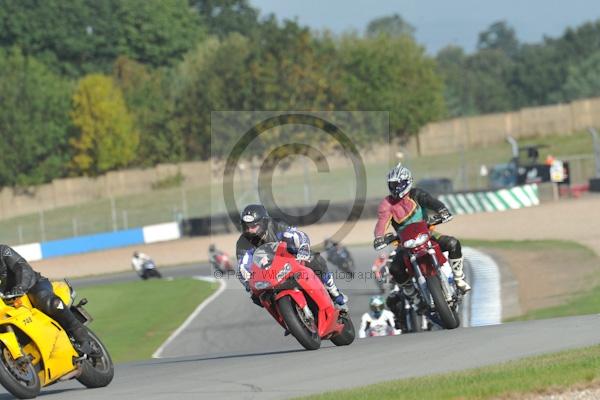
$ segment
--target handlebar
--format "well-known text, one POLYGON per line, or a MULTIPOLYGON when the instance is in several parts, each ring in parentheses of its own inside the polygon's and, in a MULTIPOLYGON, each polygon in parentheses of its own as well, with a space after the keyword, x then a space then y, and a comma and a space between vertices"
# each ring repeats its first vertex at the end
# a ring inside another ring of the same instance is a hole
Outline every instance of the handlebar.
MULTIPOLYGON (((431 216, 425 221, 430 227, 433 226, 441 224, 445 222, 442 217, 438 214, 431 216)), ((389 233, 384 236, 384 242, 388 245, 394 242, 399 240, 399 238, 397 234, 393 233, 389 233)))

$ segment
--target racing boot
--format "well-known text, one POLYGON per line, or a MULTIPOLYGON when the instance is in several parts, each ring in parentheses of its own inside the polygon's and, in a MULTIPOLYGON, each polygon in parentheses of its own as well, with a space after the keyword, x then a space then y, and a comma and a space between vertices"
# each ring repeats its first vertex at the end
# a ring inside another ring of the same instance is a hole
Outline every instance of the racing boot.
POLYGON ((99 350, 92 345, 91 338, 88 332, 85 327, 82 325, 77 327, 69 332, 76 342, 75 347, 80 353, 88 355, 94 357, 99 357, 101 354, 99 350))
POLYGON ((457 259, 449 259, 450 263, 453 273, 455 282, 458 289, 464 294, 465 294, 471 290, 470 285, 466 282, 465 277, 463 270, 463 262, 464 258, 462 257, 457 259))
POLYGON ((333 301, 341 310, 348 311, 347 301, 348 301, 347 297, 343 293, 339 291, 333 280, 333 275, 329 272, 323 276, 322 279, 324 285, 333 301))
POLYGON ((412 281, 410 279, 400 285, 400 286, 404 295, 414 307, 419 315, 423 315, 427 309, 427 307, 419 295, 412 281))

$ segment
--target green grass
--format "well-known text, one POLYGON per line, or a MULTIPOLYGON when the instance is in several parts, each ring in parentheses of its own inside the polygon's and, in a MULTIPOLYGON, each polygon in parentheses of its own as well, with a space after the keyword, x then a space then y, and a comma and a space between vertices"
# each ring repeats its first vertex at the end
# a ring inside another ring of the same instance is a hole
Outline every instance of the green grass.
POLYGON ((543 319, 570 316, 579 315, 595 314, 600 312, 600 285, 591 290, 578 295, 562 305, 534 310, 531 311, 522 316, 509 319, 509 321, 520 320, 526 320, 543 319))
POLYGON ((579 253, 582 257, 597 258, 597 257, 593 250, 577 242, 565 240, 493 240, 465 239, 461 239, 461 243, 466 246, 481 248, 493 248, 513 250, 550 252, 559 251, 566 251, 579 253))
MULTIPOLYGON (((437 400, 452 399, 488 399, 500 396, 564 389, 577 384, 589 385, 600 378, 600 346, 562 352, 554 354, 528 358, 521 360, 462 372, 386 382, 355 389, 332 392, 303 398, 314 400, 353 400, 416 400, 433 399, 437 400)), ((387 369, 382 365, 382 371, 387 369)))
MULTIPOLYGON (((158 188, 145 193, 115 198, 116 219, 114 225, 110 200, 103 199, 71 207, 60 208, 44 212, 43 217, 44 234, 42 234, 42 219, 39 213, 31 214, 0 221, 0 241, 14 245, 109 231, 116 225, 117 230, 176 220, 178 214, 189 216, 205 216, 225 211, 221 193, 221 185, 209 183, 198 186, 186 186, 184 181, 181 187, 158 188)), ((479 176, 480 166, 506 162, 511 158, 510 146, 505 142, 479 149, 471 149, 461 153, 419 157, 408 156, 403 162, 411 168, 416 179, 431 177, 446 177, 453 180, 455 190, 481 189, 487 185, 487 181, 479 176)), ((303 171, 296 168, 287 171, 273 182, 273 194, 279 206, 314 205, 318 199, 341 201, 353 198, 355 189, 354 171, 350 168, 338 168, 322 174, 313 173, 308 175, 310 191, 305 194, 303 171)), ((561 157, 585 154, 591 155, 591 139, 587 133, 582 132, 571 136, 552 136, 536 139, 521 140, 522 144, 538 143, 550 146, 541 150, 541 160, 548 154, 561 157)), ((368 197, 378 197, 386 193, 384 178, 390 164, 384 161, 366 165, 368 197)), ((255 191, 249 184, 250 174, 246 171, 246 184, 236 184, 237 202, 241 204, 259 201, 255 191)), ((572 175, 589 176, 593 170, 593 159, 588 159, 581 166, 573 168, 572 175)))
POLYGON ((108 348, 114 362, 120 362, 147 359, 192 312, 203 301, 216 289, 215 284, 192 279, 176 279, 172 281, 158 280, 140 281, 94 286, 77 289, 78 298, 86 297, 90 302, 85 306, 94 319, 90 326, 108 348))

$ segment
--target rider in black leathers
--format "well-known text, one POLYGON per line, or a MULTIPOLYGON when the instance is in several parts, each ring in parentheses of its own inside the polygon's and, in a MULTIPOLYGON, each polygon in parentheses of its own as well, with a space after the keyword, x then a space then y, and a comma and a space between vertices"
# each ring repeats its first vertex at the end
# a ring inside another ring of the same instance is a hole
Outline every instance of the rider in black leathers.
POLYGON ((5 299, 19 297, 27 295, 31 301, 32 305, 57 321, 76 341, 76 348, 82 353, 90 355, 96 355, 97 350, 92 349, 90 337, 86 329, 59 297, 54 294, 52 285, 49 280, 33 269, 26 260, 8 245, 0 244, 0 291, 5 299))
MULTIPOLYGON (((319 253, 311 254, 308 236, 303 232, 282 222, 270 218, 264 206, 254 204, 246 207, 241 214, 242 233, 237 241, 236 252, 238 263, 240 281, 249 290, 247 281, 250 279, 252 254, 256 248, 266 243, 282 241, 286 241, 289 251, 295 254, 298 260, 306 261, 306 266, 310 268, 319 276, 335 303, 342 307, 346 307, 346 298, 337 288, 327 267, 327 263, 319 253)), ((260 301, 255 297, 251 299, 259 306, 260 301)))

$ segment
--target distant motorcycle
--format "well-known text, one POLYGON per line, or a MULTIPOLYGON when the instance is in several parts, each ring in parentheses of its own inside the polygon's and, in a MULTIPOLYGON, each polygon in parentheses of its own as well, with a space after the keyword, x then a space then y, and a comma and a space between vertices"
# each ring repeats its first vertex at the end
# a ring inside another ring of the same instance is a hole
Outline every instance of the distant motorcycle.
POLYGON ((401 290, 397 288, 389 295, 387 303, 389 308, 394 312, 397 323, 397 328, 401 329, 403 334, 408 333, 416 333, 432 329, 431 328, 431 323, 426 316, 418 314, 410 301, 410 299, 402 294, 401 290))
POLYGON ((325 248, 327 260, 333 264, 339 269, 350 274, 354 274, 355 268, 355 264, 353 259, 350 253, 346 247, 335 243, 333 243, 325 248))
POLYGON ((442 217, 435 216, 427 221, 422 221, 410 224, 397 234, 389 234, 384 237, 387 244, 397 242, 404 252, 403 261, 405 266, 426 309, 425 311, 431 320, 445 329, 456 329, 460 324, 459 313, 458 309, 462 301, 463 296, 456 286, 451 268, 440 247, 430 231, 430 227, 442 223, 442 217))
POLYGON ((222 252, 215 254, 211 260, 211 264, 214 269, 224 274, 229 271, 235 271, 229 257, 226 253, 222 252))
POLYGON ((381 294, 385 293, 386 291, 390 291, 394 288, 394 284, 393 279, 389 271, 389 263, 395 254, 395 252, 391 252, 387 263, 382 265, 378 267, 375 265, 373 266, 374 280, 381 294))
POLYGON ((150 260, 144 262, 140 271, 138 271, 138 274, 142 280, 146 280, 152 278, 157 278, 159 279, 163 277, 156 267, 154 261, 150 260))

